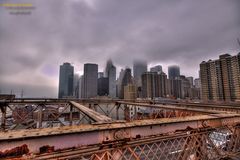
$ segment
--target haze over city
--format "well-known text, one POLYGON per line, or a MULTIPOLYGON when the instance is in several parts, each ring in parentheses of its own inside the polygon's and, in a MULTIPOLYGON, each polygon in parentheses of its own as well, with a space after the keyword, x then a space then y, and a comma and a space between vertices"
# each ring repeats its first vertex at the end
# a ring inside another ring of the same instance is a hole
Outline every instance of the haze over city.
POLYGON ((109 0, 100 1, 94 0, 55 0, 49 1, 35 0, 30 2, 36 7, 30 15, 10 15, 6 9, 0 8, 0 18, 2 22, 0 25, 0 48, 1 52, 0 57, 0 88, 2 93, 10 93, 11 89, 15 94, 20 94, 21 90, 24 89, 24 96, 29 97, 57 97, 59 74, 59 66, 65 62, 70 62, 74 67, 75 72, 83 74, 83 63, 95 63, 99 65, 99 71, 103 71, 107 61, 110 57, 116 66, 118 72, 127 66, 132 67, 134 59, 139 59, 146 60, 150 67, 159 64, 163 66, 163 70, 167 73, 167 66, 175 64, 179 65, 181 69, 181 74, 188 76, 198 77, 199 64, 204 60, 213 59, 217 59, 219 54, 227 53, 236 54, 240 50, 236 40, 240 35, 240 10, 240 1, 236 0, 214 0, 210 1, 206 0, 199 1, 181 0, 166 1, 152 0, 148 1, 140 0, 123 1, 109 0))

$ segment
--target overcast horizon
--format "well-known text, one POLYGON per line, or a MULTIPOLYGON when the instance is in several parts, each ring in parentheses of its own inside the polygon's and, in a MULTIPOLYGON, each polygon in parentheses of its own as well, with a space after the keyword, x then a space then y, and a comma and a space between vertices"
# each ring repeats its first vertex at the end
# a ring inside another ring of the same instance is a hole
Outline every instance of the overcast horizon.
POLYGON ((227 53, 235 55, 240 51, 240 47, 237 42, 237 38, 240 38, 240 0, 203 0, 199 1, 187 0, 118 0, 52 0, 48 1, 38 0, 3 0, 3 2, 10 3, 16 3, 27 2, 32 3, 35 8, 31 10, 31 14, 27 15, 14 15, 9 13, 9 9, 0 6, 0 77, 0 92, 9 94, 12 90, 18 97, 24 89, 24 97, 57 97, 59 73, 59 66, 65 62, 70 62, 74 67, 75 72, 82 74, 84 63, 95 63, 99 65, 99 71, 103 71, 107 60, 111 58, 118 71, 127 66, 132 68, 132 64, 134 60, 144 60, 148 62, 149 68, 155 65, 163 65, 163 70, 167 75, 167 67, 170 65, 180 65, 181 75, 198 77, 199 65, 202 61, 207 61, 210 59, 218 59, 219 55, 227 53))

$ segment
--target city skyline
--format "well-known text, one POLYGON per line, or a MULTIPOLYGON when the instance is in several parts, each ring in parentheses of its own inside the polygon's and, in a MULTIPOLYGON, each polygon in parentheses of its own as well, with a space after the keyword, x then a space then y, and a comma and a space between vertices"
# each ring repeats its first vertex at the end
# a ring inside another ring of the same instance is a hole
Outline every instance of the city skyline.
MULTIPOLYGON (((84 71, 78 72, 80 71, 77 71, 75 72, 76 69, 74 65, 71 65, 73 64, 68 62, 64 62, 58 66, 62 67, 60 66, 67 64, 74 68, 74 73, 73 71, 74 77, 77 76, 78 76, 78 81, 82 78, 79 78, 84 76, 84 71)), ((58 92, 57 95, 52 96, 55 98, 57 97, 62 98, 64 98, 61 96, 59 97, 59 92, 60 84, 61 83, 60 80, 61 73, 61 69, 59 69, 58 77, 58 81, 57 88, 58 92)), ((131 67, 126 66, 122 68, 115 68, 118 70, 117 75, 116 79, 120 78, 120 72, 119 70, 124 70, 130 68, 132 71, 134 67, 134 61, 131 67)), ((14 91, 12 88, 10 91, 10 94, 15 94, 18 97, 23 96, 24 98, 24 91, 22 88, 20 91, 14 92, 14 91)), ((149 66, 147 62, 147 71, 145 72, 152 72, 151 69, 153 69, 155 67, 162 66, 158 63, 154 65, 149 66)), ((166 66, 166 68, 162 69, 162 73, 167 74, 168 72, 169 67, 174 66, 178 66, 180 69, 181 67, 177 65, 168 65, 170 66, 166 66)), ((102 74, 104 73, 104 69, 102 70, 98 70, 97 74, 102 74)), ((76 95, 72 94, 67 96, 70 96, 68 97, 74 96, 76 95)), ((83 66, 86 64, 93 64, 91 63, 84 63, 83 66)), ((43 98, 47 96, 45 96, 38 96, 43 98)), ((73 90, 72 93, 73 93, 75 89, 73 86, 73 90)), ((109 59, 105 62, 107 62, 112 59, 109 59)), ((132 73, 131 74, 134 78, 134 74, 132 73)), ((5 94, 9 94, 8 92, 5 92, 5 94)), ((192 77, 195 78, 200 78, 198 77, 192 77)), ((84 98, 80 96, 79 98, 84 98)), ((96 64, 97 66, 99 65, 97 64, 96 64)), ((184 75, 182 74, 181 74, 179 75, 184 75)), ((168 76, 167 76, 168 78, 170 77, 168 76)), ((81 92, 81 90, 78 91, 81 92)), ((143 60, 142 62, 144 62, 143 60)), ((100 78, 99 76, 98 78, 100 78)), ((74 84, 74 81, 73 82, 74 84)))
POLYGON ((93 0, 89 1, 85 0, 76 0, 72 1, 54 0, 48 3, 38 0, 34 0, 33 4, 35 8, 30 15, 10 15, 6 9, 0 10, 0 19, 5 22, 0 24, 0 48, 1 52, 0 57, 0 87, 1 93, 8 93, 12 92, 20 95, 23 88, 25 97, 57 97, 58 87, 59 65, 69 61, 75 67, 75 71, 83 71, 83 63, 95 63, 99 65, 99 71, 104 71, 106 60, 111 58, 119 73, 120 69, 127 66, 132 68, 132 62, 136 59, 140 59, 148 61, 150 67, 157 65, 161 65, 165 74, 168 66, 173 65, 178 65, 181 69, 181 74, 188 76, 198 77, 199 65, 203 60, 216 59, 218 55, 227 53, 235 55, 239 52, 239 47, 236 39, 240 37, 239 29, 240 25, 239 13, 240 3, 238 0, 214 0, 210 2, 206 0, 193 2, 188 0, 176 1, 139 1, 134 0, 121 2, 117 1, 104 1, 100 2, 93 0))

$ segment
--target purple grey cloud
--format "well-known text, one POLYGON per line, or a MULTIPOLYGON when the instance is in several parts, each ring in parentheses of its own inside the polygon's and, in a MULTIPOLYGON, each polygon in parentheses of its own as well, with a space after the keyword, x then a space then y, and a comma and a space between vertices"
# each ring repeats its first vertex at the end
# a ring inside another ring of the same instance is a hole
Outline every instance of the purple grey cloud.
MULTIPOLYGON (((34 0, 31 1, 36 8, 33 10, 31 15, 10 15, 5 8, 0 8, 0 88, 1 92, 8 92, 12 89, 18 92, 23 88, 29 97, 57 97, 58 75, 59 65, 66 61, 73 63, 75 67, 75 71, 82 71, 84 63, 89 62, 98 63, 102 71, 107 59, 111 56, 119 71, 121 67, 132 66, 133 59, 145 59, 151 64, 162 64, 165 72, 167 65, 176 64, 180 65, 182 74, 197 77, 200 61, 217 58, 219 54, 227 52, 235 55, 240 50, 236 40, 240 35, 240 0, 203 0, 199 1, 185 0, 123 0, 119 1, 115 0, 54 0, 48 1, 34 0)), ((20 2, 15 0, 11 0, 11 2, 20 2)))

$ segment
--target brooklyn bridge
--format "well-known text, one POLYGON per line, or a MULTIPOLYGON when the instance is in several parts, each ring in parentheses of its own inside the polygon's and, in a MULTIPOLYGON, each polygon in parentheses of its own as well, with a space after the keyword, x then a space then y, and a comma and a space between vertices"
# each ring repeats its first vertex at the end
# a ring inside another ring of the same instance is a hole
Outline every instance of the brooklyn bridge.
POLYGON ((1 114, 0 151, 0 158, 5 159, 34 159, 38 160, 51 159, 82 159, 105 160, 138 160, 143 159, 176 160, 203 160, 238 159, 240 151, 240 104, 235 103, 227 104, 176 102, 166 102, 147 100, 139 100, 131 101, 125 100, 99 99, 32 99, 2 99, 0 102, 1 114))

